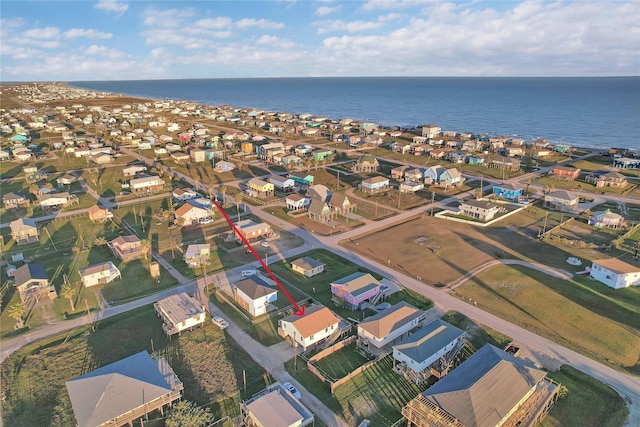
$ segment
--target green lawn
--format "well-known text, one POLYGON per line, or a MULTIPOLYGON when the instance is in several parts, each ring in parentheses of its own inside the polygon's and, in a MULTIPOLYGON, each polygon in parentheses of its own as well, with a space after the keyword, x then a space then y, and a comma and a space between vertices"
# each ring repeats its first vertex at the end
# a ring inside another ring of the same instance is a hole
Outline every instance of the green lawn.
POLYGON ((614 290, 582 275, 567 281, 554 278, 539 272, 521 267, 499 266, 481 273, 473 279, 456 289, 453 295, 475 301, 479 307, 571 348, 618 369, 637 374, 640 370, 637 350, 640 346, 640 288, 614 290))
POLYGON ((629 411, 623 399, 613 389, 597 380, 571 367, 565 365, 557 372, 550 372, 549 377, 565 386, 568 390, 567 396, 557 401, 545 419, 540 423, 538 427, 619 427, 623 425, 629 411))
MULTIPOLYGON (((6 425, 25 426, 57 425, 66 426, 76 424, 65 386, 65 381, 144 350, 157 352, 166 358, 184 385, 184 397, 201 405, 210 405, 217 420, 228 415, 233 417, 239 415, 239 404, 244 393, 243 376, 247 379, 247 395, 251 396, 272 382, 271 377, 235 342, 209 321, 201 327, 168 340, 163 333, 160 321, 150 305, 96 323, 96 331, 92 333, 89 327, 84 327, 36 342, 23 348, 7 359, 1 366, 1 379, 3 395, 3 420, 6 425)), ((152 418, 161 417, 153 413, 152 418)))
POLYGON ((414 306, 415 307, 425 311, 433 307, 433 302, 425 297, 411 290, 407 289, 403 289, 386 298, 385 301, 393 305, 399 302, 404 301, 414 306))
POLYGON ((315 366, 329 379, 334 381, 344 377, 370 360, 359 352, 355 344, 350 344, 335 352, 315 362, 315 366))
POLYGON ((441 319, 462 330, 467 332, 469 337, 468 339, 475 349, 478 349, 486 344, 490 344, 500 348, 505 348, 512 340, 510 337, 503 335, 492 329, 485 326, 478 325, 470 319, 458 312, 454 311, 448 311, 441 319))

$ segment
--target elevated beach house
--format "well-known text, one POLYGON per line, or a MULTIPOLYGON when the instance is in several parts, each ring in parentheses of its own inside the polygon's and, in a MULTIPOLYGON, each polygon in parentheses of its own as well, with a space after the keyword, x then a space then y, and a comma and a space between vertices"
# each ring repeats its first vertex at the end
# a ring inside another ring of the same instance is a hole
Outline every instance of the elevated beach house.
POLYGON ((381 290, 381 283, 373 277, 370 273, 357 272, 343 278, 331 282, 331 286, 332 300, 338 304, 351 310, 358 310, 362 309, 364 304, 374 300, 381 290))
POLYGON ((333 335, 341 333, 339 326, 340 321, 331 310, 324 306, 316 305, 315 306, 307 307, 303 316, 293 314, 285 318, 278 321, 278 334, 283 338, 287 340, 295 347, 300 347, 305 351, 316 346, 333 335))
POLYGON ((112 251, 114 256, 126 262, 137 259, 144 258, 146 255, 142 247, 142 241, 136 235, 128 235, 124 236, 120 236, 112 240, 107 244, 112 251))
POLYGON ((31 298, 37 302, 44 297, 52 299, 56 298, 57 294, 54 286, 50 283, 45 269, 42 264, 25 264, 14 271, 14 285, 18 290, 22 303, 26 304, 31 298))
POLYGON ((10 227, 11 237, 15 240, 17 245, 23 245, 38 242, 39 240, 39 233, 36 221, 30 218, 20 218, 10 223, 10 227))
POLYGON ((359 347, 369 353, 377 356, 382 354, 390 346, 399 340, 405 337, 412 331, 418 328, 424 318, 424 312, 403 301, 393 305, 386 309, 358 324, 357 334, 358 336, 357 342, 359 347))
POLYGON ((80 269, 79 272, 82 282, 85 287, 89 287, 108 283, 121 278, 120 270, 110 261, 92 265, 88 267, 80 269))
POLYGON ((277 289, 269 285, 257 275, 252 275, 246 279, 233 283, 233 292, 234 300, 240 304, 248 313, 255 317, 266 313, 273 305, 277 300, 277 289))
POLYGON ((162 319, 164 332, 169 336, 180 333, 184 330, 189 330, 196 326, 204 323, 206 319, 206 312, 204 306, 194 298, 190 297, 187 293, 182 292, 178 294, 170 296, 159 301, 154 304, 154 309, 158 316, 162 319))

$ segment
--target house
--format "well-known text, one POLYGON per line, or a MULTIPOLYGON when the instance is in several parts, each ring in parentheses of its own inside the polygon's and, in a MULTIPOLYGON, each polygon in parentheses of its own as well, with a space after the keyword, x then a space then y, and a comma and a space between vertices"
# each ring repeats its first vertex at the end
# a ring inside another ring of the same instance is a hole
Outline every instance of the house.
POLYGON ((499 206, 487 201, 477 200, 470 199, 459 203, 459 214, 486 222, 491 221, 500 210, 499 206))
MULTIPOLYGON (((432 166, 423 171, 423 177, 425 185, 434 185, 438 183, 442 174, 446 170, 440 165, 435 165, 437 166, 432 166)), ((418 182, 421 180, 417 180, 414 182, 418 182)))
POLYGON ((423 124, 421 127, 421 131, 422 137, 430 139, 433 138, 440 136, 440 135, 442 131, 441 127, 438 126, 434 124, 423 124))
POLYGON ((245 239, 249 240, 269 237, 273 234, 273 230, 269 224, 263 222, 257 223, 249 219, 245 219, 236 223, 236 227, 245 239))
POLYGON ((85 287, 89 287, 97 285, 106 284, 122 277, 119 269, 110 261, 108 261, 80 269, 79 272, 82 282, 85 287))
POLYGON ((36 182, 45 180, 48 178, 48 174, 46 172, 42 171, 37 171, 27 175, 25 179, 27 183, 36 183, 36 182))
POLYGON ((186 153, 180 151, 170 152, 170 157, 176 164, 183 165, 189 162, 190 156, 186 153))
POLYGON ((370 154, 365 154, 358 159, 353 165, 351 169, 353 172, 362 173, 372 173, 377 172, 379 167, 379 163, 376 157, 370 154))
POLYGON ((489 167, 503 170, 508 171, 516 171, 520 170, 521 165, 521 161, 519 159, 500 156, 496 158, 491 159, 488 164, 489 167))
POLYGON ((640 268, 634 266, 616 258, 609 258, 611 259, 593 260, 590 272, 590 277, 597 280, 611 288, 618 289, 634 286, 640 286, 640 268))
POLYGON ((247 190, 248 194, 252 197, 261 198, 269 198, 274 196, 274 184, 264 181, 259 178, 251 178, 247 183, 247 190))
POLYGON ((89 218, 92 222, 103 222, 108 219, 113 218, 113 214, 111 210, 106 208, 102 208, 97 205, 94 205, 87 209, 87 211, 89 218))
POLYGON ((341 331, 339 327, 340 320, 326 307, 319 305, 316 305, 306 308, 304 315, 301 316, 293 314, 278 321, 278 332, 281 337, 288 340, 295 347, 302 347, 303 352, 314 347, 324 340, 341 331))
POLYGON ((184 225, 191 225, 203 223, 208 221, 213 218, 213 212, 209 209, 193 205, 189 203, 185 203, 176 210, 174 214, 176 220, 182 220, 184 225))
POLYGON ((240 304, 244 309, 254 317, 266 314, 269 309, 273 308, 273 304, 277 301, 277 289, 268 285, 265 281, 256 275, 253 275, 243 280, 233 283, 233 288, 234 300, 240 304))
POLYGON ((578 177, 582 169, 572 167, 564 166, 555 166, 553 170, 548 174, 555 178, 572 181, 578 178, 578 177))
POLYGON ((192 244, 188 245, 183 254, 183 260, 188 266, 192 268, 197 267, 203 264, 209 264, 211 252, 210 251, 210 244, 192 244))
MULTIPOLYGON (((620 157, 618 158, 614 158, 613 163, 613 167, 624 169, 640 169, 640 159, 634 158, 620 157)), ((14 155, 15 157, 15 152, 14 155)))
POLYGON ((604 211, 599 211, 593 212, 593 214, 589 220, 587 224, 600 228, 619 228, 625 226, 625 221, 623 216, 619 214, 612 212, 608 209, 604 211))
POLYGON ((381 283, 373 277, 370 273, 357 272, 348 276, 334 281, 330 283, 332 296, 332 300, 341 306, 346 307, 352 310, 358 310, 362 309, 364 304, 375 298, 381 291, 381 283))
POLYGON ((191 161, 195 163, 204 162, 205 160, 205 151, 199 148, 195 148, 191 150, 190 149, 189 153, 191 161))
POLYGON ((20 218, 15 220, 10 223, 11 237, 15 240, 17 245, 22 245, 27 244, 34 243, 39 241, 39 232, 37 226, 36 221, 30 218, 20 218))
POLYGON ((48 277, 45 269, 42 264, 25 264, 15 270, 13 278, 14 283, 19 293, 22 303, 26 304, 31 298, 35 298, 37 303, 41 297, 45 296, 51 299, 57 298, 57 294, 53 285, 49 283, 48 277))
POLYGON ((333 193, 325 185, 320 184, 310 186, 307 190, 306 195, 311 198, 320 200, 324 202, 329 202, 331 198, 333 193))
POLYGON ((439 177, 438 185, 445 189, 461 187, 465 179, 461 174, 456 168, 451 168, 449 169, 445 169, 439 177))
POLYGON ((427 426, 434 425, 428 420, 437 420, 437 425, 490 427, 497 426, 535 427, 546 414, 555 401, 560 386, 547 380, 545 372, 536 368, 529 363, 487 343, 453 371, 408 403, 402 410, 402 415, 407 419, 410 426, 427 426))
POLYGON ((470 154, 466 156, 465 161, 467 163, 470 165, 484 165, 486 161, 486 159, 484 155, 478 154, 470 154))
POLYGON ((303 257, 295 260, 291 264, 292 270, 301 274, 307 277, 311 277, 323 272, 326 264, 309 257, 303 257))
POLYGON ((334 193, 329 200, 329 206, 337 213, 341 215, 346 215, 356 209, 356 205, 351 203, 348 197, 345 193, 334 193))
POLYGON ((421 168, 412 168, 404 171, 404 181, 422 182, 424 178, 425 170, 421 168))
POLYGON ((235 169, 235 165, 231 162, 225 161, 219 160, 221 161, 216 162, 214 167, 214 171, 220 173, 229 172, 234 170, 235 169))
POLYGON ((70 174, 66 174, 56 179, 58 186, 68 186, 77 181, 76 177, 70 174))
POLYGON ((295 191, 295 184, 294 180, 290 178, 277 175, 273 175, 268 178, 269 182, 273 185, 274 189, 286 194, 295 191))
POLYGON ((493 193, 495 197, 505 199, 512 201, 516 201, 523 196, 523 188, 515 186, 516 185, 505 183, 499 183, 493 185, 493 193))
POLYGON ((406 178, 404 178, 404 174, 407 169, 409 169, 409 166, 405 165, 401 165, 396 167, 391 170, 391 179, 393 179, 398 181, 402 181, 406 178))
POLYGON ((358 338, 358 346, 367 352, 376 356, 384 354, 385 348, 406 336, 413 330, 419 327, 424 317, 424 312, 405 302, 401 301, 359 323, 357 332, 358 338))
POLYGON ((307 209, 310 204, 312 200, 311 198, 303 196, 299 194, 295 193, 296 194, 290 194, 286 196, 285 201, 287 209, 291 211, 296 211, 303 210, 307 209))
POLYGON ((597 188, 607 187, 624 188, 628 183, 628 182, 625 176, 618 172, 597 171, 593 171, 585 177, 585 181, 594 184, 597 188))
POLYGON ((56 210, 75 204, 79 202, 78 198, 75 194, 71 194, 67 192, 62 192, 58 193, 52 193, 44 194, 38 201, 39 205, 44 209, 52 210, 56 210))
POLYGON ((66 386, 78 427, 114 426, 133 425, 134 421, 141 420, 150 413, 157 410, 163 412, 165 408, 181 398, 183 385, 165 359, 159 356, 151 356, 145 351, 89 372, 66 382, 66 386))
POLYGON ((311 154, 316 161, 322 161, 329 158, 330 156, 334 154, 333 151, 334 150, 318 148, 312 151, 311 154))
POLYGON ((102 152, 97 152, 99 153, 92 153, 89 157, 90 160, 95 164, 100 165, 113 163, 114 159, 114 158, 111 154, 102 152))
POLYGON ((400 182, 399 189, 400 193, 414 193, 420 190, 424 189, 424 184, 421 182, 406 181, 401 183, 400 182))
POLYGON ((336 214, 330 207, 328 203, 318 198, 312 198, 307 210, 308 217, 315 221, 322 223, 327 223, 333 220, 336 214))
POLYGON ((115 256, 125 262, 138 259, 145 258, 146 254, 142 246, 142 242, 139 237, 132 235, 127 235, 125 236, 120 236, 110 241, 108 245, 115 256))
POLYGON ((140 178, 131 179, 129 184, 132 191, 137 194, 142 194, 147 193, 158 192, 164 190, 165 183, 160 177, 156 176, 148 176, 140 178))
POLYGON ((377 176, 366 179, 361 182, 360 187, 361 191, 368 193, 376 193, 380 192, 385 191, 389 188, 390 181, 388 178, 377 176))
POLYGON ((3 195, 3 203, 4 207, 8 210, 28 207, 30 205, 30 201, 22 194, 18 192, 11 192, 3 195))
POLYGON ((276 383, 269 386, 267 389, 256 394, 251 398, 242 403, 243 425, 250 427, 303 427, 314 423, 314 414, 307 409, 304 405, 279 383, 276 383))
POLYGON ((393 346, 394 369, 417 384, 424 382, 433 374, 440 378, 448 369, 448 364, 455 356, 463 343, 465 332, 440 319, 436 319, 418 330, 393 346), (432 366, 438 362, 438 366, 432 366))
POLYGON ((195 190, 189 189, 177 188, 173 190, 171 194, 173 198, 177 200, 182 202, 186 202, 188 200, 193 199, 199 196, 199 195, 195 190))
POLYGON ((567 191, 561 190, 557 190, 548 193, 544 195, 544 201, 545 205, 550 206, 557 210, 564 211, 569 211, 573 210, 577 208, 579 203, 579 197, 575 194, 567 191))
POLYGON ((123 169, 123 173, 125 177, 132 176, 134 176, 139 173, 147 170, 147 167, 142 165, 130 165, 132 166, 128 166, 123 169))
POLYGON ((309 174, 305 172, 290 172, 288 175, 289 178, 293 179, 296 184, 296 187, 300 190, 305 190, 311 185, 313 185, 314 181, 314 176, 309 174))
POLYGON ((206 311, 203 305, 194 298, 190 297, 187 293, 183 292, 160 300, 154 304, 154 309, 163 322, 162 326, 167 336, 170 336, 192 328, 205 322, 206 318, 206 311))

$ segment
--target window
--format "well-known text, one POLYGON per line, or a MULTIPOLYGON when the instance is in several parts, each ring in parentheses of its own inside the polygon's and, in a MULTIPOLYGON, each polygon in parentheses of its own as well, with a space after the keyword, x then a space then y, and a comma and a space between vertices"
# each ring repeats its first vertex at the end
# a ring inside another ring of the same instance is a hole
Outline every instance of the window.
POLYGON ((315 339, 314 338, 314 335, 312 335, 308 338, 311 340, 315 339))

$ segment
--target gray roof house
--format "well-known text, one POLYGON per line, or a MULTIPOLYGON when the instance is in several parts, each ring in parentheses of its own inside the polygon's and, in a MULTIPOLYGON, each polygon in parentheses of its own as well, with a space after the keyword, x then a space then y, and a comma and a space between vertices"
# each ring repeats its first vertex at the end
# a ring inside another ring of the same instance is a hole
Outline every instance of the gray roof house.
POLYGON ((183 385, 164 358, 150 355, 144 351, 65 382, 78 427, 93 427, 111 425, 125 425, 133 422, 156 410, 162 411, 164 407, 181 398, 183 385))
POLYGON ((488 344, 480 349, 449 374, 407 404, 401 411, 411 425, 423 426, 432 425, 429 420, 438 420, 440 425, 460 427, 491 427, 505 425, 517 425, 521 427, 533 427, 544 417, 555 400, 559 386, 546 380, 546 372, 535 368, 528 362, 488 344))

